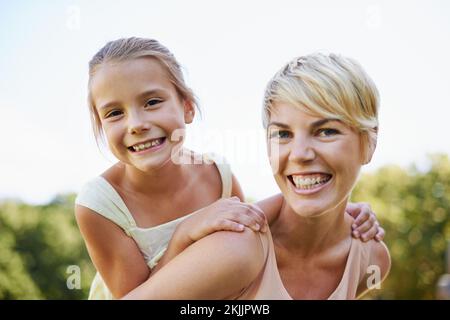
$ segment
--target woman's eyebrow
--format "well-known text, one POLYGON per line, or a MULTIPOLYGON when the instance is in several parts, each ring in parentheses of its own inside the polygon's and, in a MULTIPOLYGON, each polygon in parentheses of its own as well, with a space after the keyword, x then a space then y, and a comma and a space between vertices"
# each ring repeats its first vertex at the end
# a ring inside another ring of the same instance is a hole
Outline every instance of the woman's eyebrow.
POLYGON ((278 122, 274 121, 273 121, 269 123, 267 127, 269 128, 271 126, 275 126, 287 129, 289 128, 289 126, 283 123, 278 122))
POLYGON ((341 123, 341 120, 340 120, 336 118, 326 118, 324 119, 318 120, 312 123, 311 126, 313 128, 319 127, 329 122, 337 121, 337 122, 341 123))
MULTIPOLYGON (((314 122, 311 125, 312 128, 319 127, 329 122, 337 121, 337 122, 341 123, 343 122, 339 119, 335 118, 324 118, 326 119, 321 119, 314 122)), ((268 126, 269 127, 273 125, 281 128, 285 128, 288 129, 289 127, 289 125, 279 122, 273 121, 269 123, 268 126)))

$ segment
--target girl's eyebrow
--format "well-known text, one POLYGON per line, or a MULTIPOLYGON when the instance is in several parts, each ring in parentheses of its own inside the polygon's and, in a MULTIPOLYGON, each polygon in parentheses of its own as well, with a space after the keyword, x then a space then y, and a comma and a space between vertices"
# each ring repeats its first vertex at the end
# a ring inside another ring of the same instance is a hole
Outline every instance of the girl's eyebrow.
POLYGON ((109 102, 101 106, 100 106, 99 110, 103 110, 111 107, 118 104, 118 102, 114 101, 110 101, 112 102, 109 102))
POLYGON ((141 99, 147 97, 151 95, 160 95, 165 93, 165 90, 161 89, 150 89, 152 90, 147 90, 141 93, 138 97, 141 99))
MULTIPOLYGON (((143 99, 149 96, 154 95, 160 95, 164 94, 165 91, 162 89, 158 89, 160 88, 156 89, 147 90, 143 92, 138 95, 138 99, 143 99)), ((115 101, 111 101, 111 102, 106 103, 99 108, 99 110, 107 109, 108 108, 115 105, 119 104, 119 103, 115 101)))

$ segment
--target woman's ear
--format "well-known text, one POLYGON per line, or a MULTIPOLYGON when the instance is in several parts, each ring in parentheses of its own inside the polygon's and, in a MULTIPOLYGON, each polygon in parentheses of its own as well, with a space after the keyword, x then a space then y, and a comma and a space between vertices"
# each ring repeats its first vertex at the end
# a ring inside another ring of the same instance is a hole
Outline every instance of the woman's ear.
POLYGON ((378 128, 375 128, 371 130, 362 134, 363 148, 363 165, 368 164, 371 160, 375 151, 377 144, 377 138, 378 128))
POLYGON ((184 111, 184 119, 186 124, 188 124, 192 123, 195 115, 195 108, 192 102, 193 101, 186 100, 185 99, 183 103, 184 111))

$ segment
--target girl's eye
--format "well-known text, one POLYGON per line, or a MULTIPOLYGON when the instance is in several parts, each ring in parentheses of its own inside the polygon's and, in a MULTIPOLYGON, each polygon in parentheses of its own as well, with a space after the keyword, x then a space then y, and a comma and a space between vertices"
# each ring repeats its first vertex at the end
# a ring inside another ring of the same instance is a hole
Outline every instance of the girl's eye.
POLYGON ((328 137, 339 134, 340 132, 338 130, 329 128, 318 129, 318 136, 323 137, 328 137))
POLYGON ((151 107, 156 105, 162 102, 164 100, 158 99, 151 99, 146 102, 146 106, 150 106, 151 107))
POLYGON ((271 132, 270 137, 270 138, 281 139, 285 139, 290 137, 290 135, 289 131, 283 130, 278 130, 280 131, 275 131, 271 132))
POLYGON ((118 110, 114 110, 110 112, 105 115, 105 118, 108 118, 117 116, 121 114, 122 112, 118 110))

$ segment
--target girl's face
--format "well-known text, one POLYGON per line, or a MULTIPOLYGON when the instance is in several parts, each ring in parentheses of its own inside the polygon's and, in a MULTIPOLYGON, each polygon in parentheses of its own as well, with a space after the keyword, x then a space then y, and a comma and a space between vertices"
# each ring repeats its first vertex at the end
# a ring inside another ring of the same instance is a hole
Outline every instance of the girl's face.
POLYGON ((311 115, 287 103, 276 103, 271 114, 267 133, 269 156, 275 179, 290 207, 299 215, 305 217, 312 217, 321 215, 343 203, 348 197, 355 183, 363 162, 361 150, 360 134, 356 132, 340 121, 311 115))
POLYGON ((172 149, 181 147, 183 139, 170 140, 175 130, 185 128, 185 124, 193 121, 194 111, 192 104, 181 100, 174 86, 170 81, 165 69, 153 58, 144 57, 119 62, 110 62, 100 66, 91 79, 91 89, 92 97, 102 124, 109 147, 113 154, 121 161, 137 168, 142 171, 146 171, 159 168, 171 159, 172 149))

